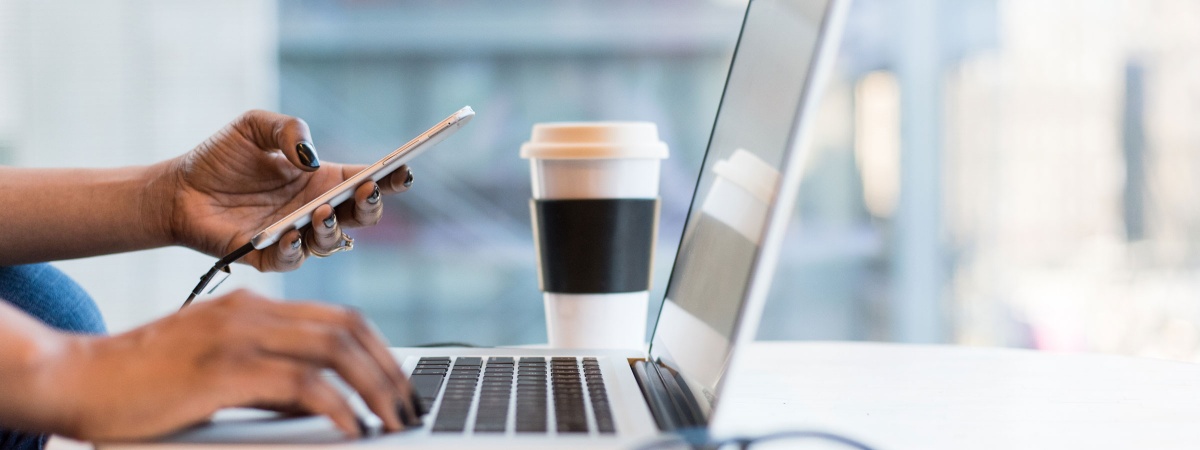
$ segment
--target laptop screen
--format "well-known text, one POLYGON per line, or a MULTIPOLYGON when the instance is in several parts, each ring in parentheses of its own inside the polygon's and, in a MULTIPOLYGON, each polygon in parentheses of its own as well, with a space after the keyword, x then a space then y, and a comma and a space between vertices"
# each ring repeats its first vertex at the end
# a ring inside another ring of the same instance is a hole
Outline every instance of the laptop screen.
POLYGON ((776 199, 804 94, 830 0, 752 0, 747 11, 676 260, 652 342, 651 353, 682 374, 704 403, 711 404, 727 361, 759 254, 771 207, 776 199))

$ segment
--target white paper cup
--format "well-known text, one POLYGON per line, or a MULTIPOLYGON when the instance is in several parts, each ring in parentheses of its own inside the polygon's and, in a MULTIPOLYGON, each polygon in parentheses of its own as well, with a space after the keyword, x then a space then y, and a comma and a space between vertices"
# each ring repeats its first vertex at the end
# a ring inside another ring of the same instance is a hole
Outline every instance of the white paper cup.
POLYGON ((660 161, 668 156, 667 146, 658 139, 656 125, 646 122, 575 122, 535 124, 530 141, 521 146, 521 156, 530 160, 533 197, 531 209, 539 260, 539 280, 543 290, 549 342, 553 348, 611 348, 644 349, 650 277, 657 224, 660 161))
POLYGON ((760 244, 769 208, 777 192, 779 173, 776 169, 747 150, 738 149, 727 159, 718 161, 713 168, 716 177, 702 205, 702 211, 729 226, 756 245, 760 244))

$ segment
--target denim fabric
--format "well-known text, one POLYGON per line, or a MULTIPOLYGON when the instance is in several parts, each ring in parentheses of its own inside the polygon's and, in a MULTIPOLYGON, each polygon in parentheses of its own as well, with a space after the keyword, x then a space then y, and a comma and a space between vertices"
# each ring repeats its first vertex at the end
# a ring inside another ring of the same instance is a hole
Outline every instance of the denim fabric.
MULTIPOLYGON (((0 299, 9 303, 55 328, 73 333, 104 334, 106 330, 101 314, 91 297, 76 283, 60 271, 47 264, 0 267, 0 299)), ((48 436, 7 430, 0 428, 0 449, 41 450, 48 436)))

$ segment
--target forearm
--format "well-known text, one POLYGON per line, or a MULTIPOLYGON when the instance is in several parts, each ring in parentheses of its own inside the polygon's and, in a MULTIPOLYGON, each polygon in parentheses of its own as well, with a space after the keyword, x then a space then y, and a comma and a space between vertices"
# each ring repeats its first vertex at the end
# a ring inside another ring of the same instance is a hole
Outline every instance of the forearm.
POLYGON ((64 392, 60 382, 63 374, 59 367, 64 361, 63 355, 88 337, 67 335, 53 330, 13 307, 0 300, 0 423, 23 431, 48 433, 73 434, 75 426, 73 417, 74 413, 69 403, 71 394, 64 392))
POLYGON ((165 164, 153 166, 100 169, 27 169, 0 167, 0 265, 12 265, 83 257, 138 250, 170 245, 173 241, 166 217, 170 208, 169 186, 163 186, 165 164))

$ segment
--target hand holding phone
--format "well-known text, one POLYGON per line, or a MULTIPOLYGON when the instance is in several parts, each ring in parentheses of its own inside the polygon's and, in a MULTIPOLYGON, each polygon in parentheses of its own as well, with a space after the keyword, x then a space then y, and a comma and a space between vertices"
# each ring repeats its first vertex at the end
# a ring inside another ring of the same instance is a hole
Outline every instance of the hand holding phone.
MULTIPOLYGON (((185 308, 220 272, 229 273, 229 265, 255 250, 262 250, 279 241, 285 233, 308 225, 317 209, 327 204, 334 208, 353 197, 355 189, 369 180, 378 182, 420 154, 439 143, 471 120, 475 113, 470 106, 465 106, 404 145, 315 198, 291 213, 255 234, 250 241, 219 260, 201 279, 183 305, 185 308)), ((347 245, 351 241, 346 237, 347 245)))
POLYGON ((295 211, 259 232, 251 240, 253 247, 259 250, 263 249, 278 241, 286 231, 300 228, 310 223, 312 214, 319 206, 326 204, 335 207, 351 197, 355 188, 368 180, 377 181, 388 175, 401 166, 446 138, 467 123, 475 114, 470 106, 466 106, 378 161, 319 196, 295 211))

